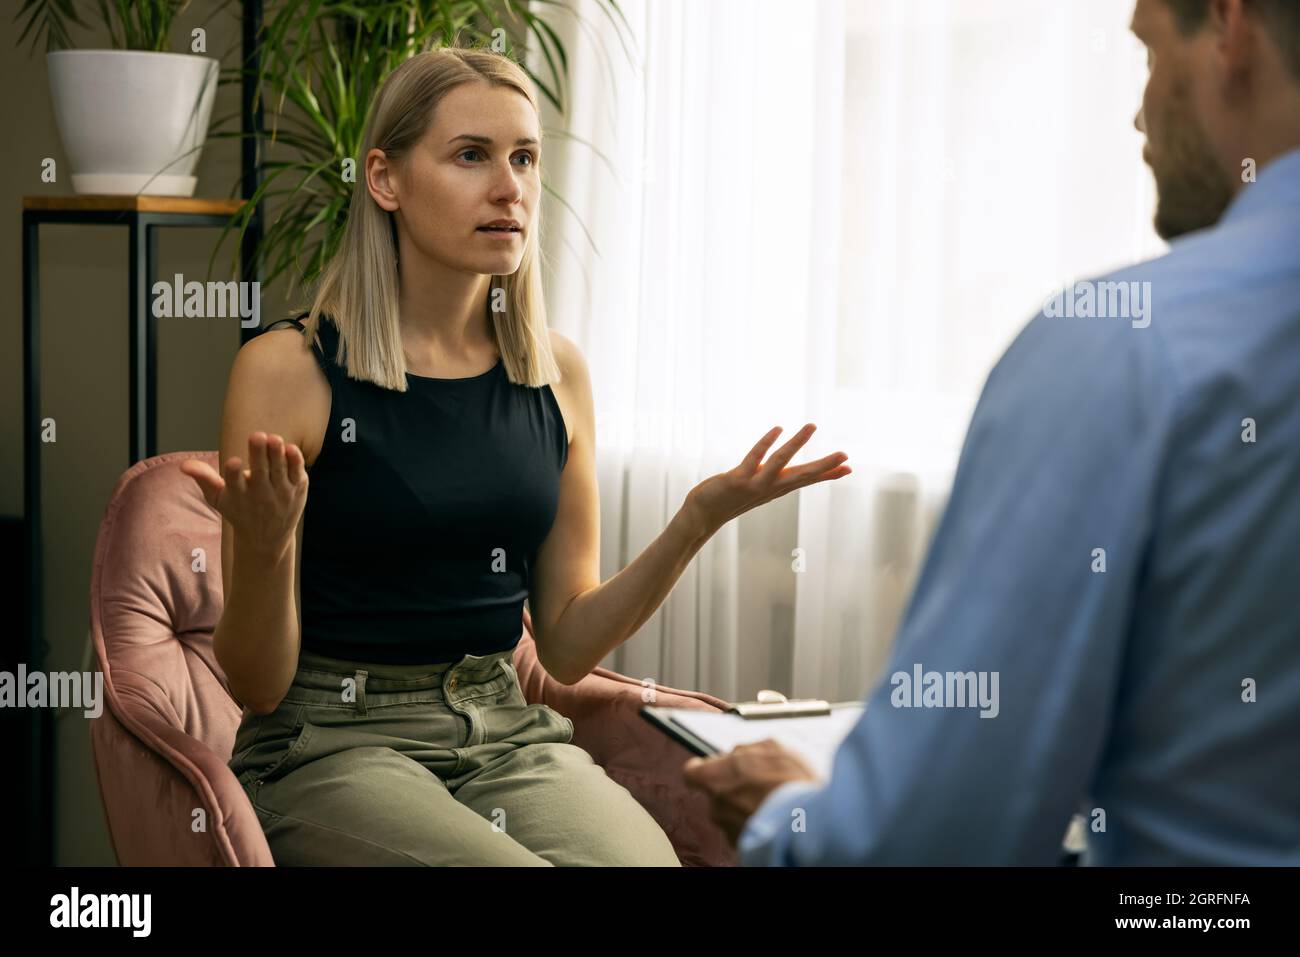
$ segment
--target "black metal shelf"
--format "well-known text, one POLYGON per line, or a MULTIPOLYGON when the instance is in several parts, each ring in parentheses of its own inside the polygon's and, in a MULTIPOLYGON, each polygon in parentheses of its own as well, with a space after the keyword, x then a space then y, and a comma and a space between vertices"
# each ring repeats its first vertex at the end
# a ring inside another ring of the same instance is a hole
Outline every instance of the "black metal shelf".
MULTIPOLYGON (((255 193, 262 179, 261 152, 262 109, 255 102, 263 0, 242 0, 241 163, 241 199, 205 199, 159 196, 100 196, 24 197, 22 211, 24 394, 24 534, 26 555, 23 591, 26 601, 22 629, 13 634, 0 658, 25 662, 29 671, 45 670, 48 647, 43 634, 43 602, 40 469, 40 329, 39 246, 40 226, 48 224, 104 225, 126 227, 129 233, 129 464, 156 455, 156 321, 149 304, 149 295, 156 278, 158 231, 164 228, 224 227, 255 193)), ((23 709, 22 740, 19 780, 26 778, 20 822, 28 865, 47 866, 54 864, 55 761, 52 712, 47 708, 23 709)), ((261 209, 255 209, 247 224, 240 248, 240 280, 247 282, 260 280, 261 209)), ((261 331, 241 326, 241 345, 261 331)))

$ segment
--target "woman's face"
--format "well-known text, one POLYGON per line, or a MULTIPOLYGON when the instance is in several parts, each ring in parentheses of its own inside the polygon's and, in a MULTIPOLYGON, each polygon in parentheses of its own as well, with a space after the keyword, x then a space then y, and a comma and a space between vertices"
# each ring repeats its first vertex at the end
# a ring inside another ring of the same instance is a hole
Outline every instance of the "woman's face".
POLYGON ((539 171, 540 139, 536 114, 527 98, 512 89, 478 81, 460 85, 443 98, 426 133, 401 162, 389 168, 389 175, 370 176, 371 192, 382 207, 396 212, 401 264, 431 260, 457 270, 478 274, 507 275, 517 271, 531 235, 541 188, 539 171), (481 228, 496 220, 515 220, 519 231, 489 231, 481 228))

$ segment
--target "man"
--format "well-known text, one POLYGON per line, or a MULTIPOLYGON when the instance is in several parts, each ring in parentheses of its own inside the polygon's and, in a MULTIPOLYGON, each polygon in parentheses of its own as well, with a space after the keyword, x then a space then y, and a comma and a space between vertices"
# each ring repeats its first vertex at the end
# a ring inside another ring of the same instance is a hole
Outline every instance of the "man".
POLYGON ((1088 825, 1084 864, 1300 865, 1300 0, 1138 0, 1132 28, 1149 50, 1150 76, 1137 122, 1159 191, 1156 231, 1172 242, 1168 255, 1069 290, 1028 324, 991 373, 970 425, 949 503, 898 634, 887 677, 868 697, 864 716, 837 751, 830 781, 818 782, 794 755, 769 741, 686 766, 687 781, 710 795, 713 818, 738 844, 741 863, 752 865, 933 864, 1053 864, 1072 813, 1082 812, 1088 825), (995 690, 996 707, 980 709, 952 697, 966 675, 995 690))

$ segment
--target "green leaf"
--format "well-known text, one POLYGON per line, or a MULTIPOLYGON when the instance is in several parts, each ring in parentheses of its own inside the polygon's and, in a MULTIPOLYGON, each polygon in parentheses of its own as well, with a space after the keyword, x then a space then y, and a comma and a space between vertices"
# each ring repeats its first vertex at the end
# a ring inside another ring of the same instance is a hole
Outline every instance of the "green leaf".
POLYGON ((34 53, 43 36, 46 52, 68 48, 72 46, 68 28, 70 22, 82 27, 88 26, 79 17, 73 0, 26 0, 12 19, 16 21, 26 16, 27 22, 16 44, 20 46, 34 29, 30 51, 34 53))

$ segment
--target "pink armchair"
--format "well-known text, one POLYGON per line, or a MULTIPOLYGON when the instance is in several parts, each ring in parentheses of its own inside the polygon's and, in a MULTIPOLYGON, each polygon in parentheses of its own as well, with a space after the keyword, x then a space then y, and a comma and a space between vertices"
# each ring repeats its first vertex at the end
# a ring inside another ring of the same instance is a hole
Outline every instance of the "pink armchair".
MULTIPOLYGON (((255 812, 227 765, 241 714, 215 658, 211 637, 222 609, 221 520, 178 464, 193 457, 219 468, 217 452, 168 453, 139 462, 122 475, 112 493, 97 538, 91 588, 92 639, 104 679, 105 706, 90 728, 95 769, 114 853, 121 865, 275 865, 255 812)), ((575 722, 574 741, 643 804, 665 830, 684 866, 736 864, 735 853, 709 818, 704 796, 685 787, 679 769, 690 754, 639 717, 642 685, 635 680, 599 667, 575 686, 564 686, 548 676, 537 660, 528 612, 514 662, 528 701, 546 703, 575 722)), ((719 711, 725 703, 708 694, 657 687, 657 704, 719 711)))

